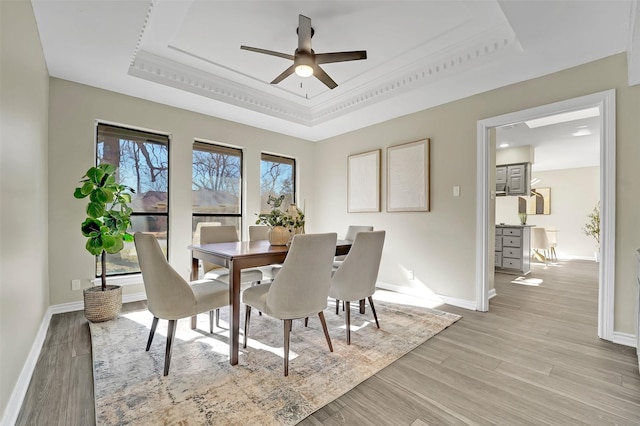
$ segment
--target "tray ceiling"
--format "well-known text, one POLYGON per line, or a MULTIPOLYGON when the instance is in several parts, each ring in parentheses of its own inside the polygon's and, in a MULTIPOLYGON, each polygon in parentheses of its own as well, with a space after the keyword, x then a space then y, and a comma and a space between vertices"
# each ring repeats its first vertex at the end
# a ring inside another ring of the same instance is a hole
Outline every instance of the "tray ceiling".
POLYGON ((319 140, 440 104, 632 49, 635 1, 383 1, 80 1, 32 0, 49 75, 310 140, 319 140), (367 50, 367 60, 321 65, 339 85, 333 91, 314 78, 301 78, 294 74, 276 86, 269 83, 292 63, 286 59, 240 50, 240 44, 292 54, 297 46, 296 31, 299 13, 311 18, 314 31, 312 46, 316 53, 358 50, 367 50))

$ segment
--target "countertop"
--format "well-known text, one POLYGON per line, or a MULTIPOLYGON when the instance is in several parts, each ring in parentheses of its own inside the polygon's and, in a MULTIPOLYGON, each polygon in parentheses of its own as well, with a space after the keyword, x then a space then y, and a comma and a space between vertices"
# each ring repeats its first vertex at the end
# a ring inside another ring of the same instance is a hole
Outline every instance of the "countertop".
POLYGON ((537 225, 524 224, 526 225, 516 224, 507 224, 501 223, 499 224, 495 224, 496 228, 513 227, 521 227, 519 228, 528 227, 534 227, 537 225))

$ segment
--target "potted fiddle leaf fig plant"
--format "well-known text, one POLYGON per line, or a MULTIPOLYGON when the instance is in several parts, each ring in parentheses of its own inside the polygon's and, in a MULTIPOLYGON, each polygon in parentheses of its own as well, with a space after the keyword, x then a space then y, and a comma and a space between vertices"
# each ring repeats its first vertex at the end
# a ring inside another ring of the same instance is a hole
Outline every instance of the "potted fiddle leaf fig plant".
POLYGON ((83 291, 86 318, 90 321, 97 322, 107 321, 118 316, 122 306, 122 287, 115 285, 107 285, 106 278, 106 255, 120 252, 124 247, 124 242, 133 242, 133 236, 128 232, 132 210, 129 206, 134 189, 116 182, 116 172, 117 168, 113 165, 103 163, 88 170, 81 181, 82 185, 74 190, 74 197, 78 199, 90 198, 86 208, 87 216, 81 226, 82 235, 88 238, 85 247, 89 253, 95 256, 101 256, 101 285, 88 288, 83 291))

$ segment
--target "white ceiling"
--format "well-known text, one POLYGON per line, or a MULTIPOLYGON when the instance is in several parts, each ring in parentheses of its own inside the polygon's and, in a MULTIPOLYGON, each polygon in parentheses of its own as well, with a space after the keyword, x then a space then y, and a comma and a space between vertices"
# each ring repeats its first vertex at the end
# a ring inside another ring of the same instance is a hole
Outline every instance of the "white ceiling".
POLYGON ((378 1, 310 1, 70 0, 32 0, 49 75, 314 141, 316 141, 447 102, 626 51, 629 55, 629 70, 636 69, 640 42, 637 0, 543 1, 446 0, 378 1), (296 31, 299 13, 311 18, 315 34, 311 43, 316 53, 339 51, 367 50, 368 60, 321 65, 339 85, 332 91, 312 77, 305 79, 292 75, 276 86, 268 83, 291 64, 290 60, 241 50, 240 44, 292 54, 297 46, 296 31))
POLYGON ((587 118, 534 128, 530 128, 523 122, 497 128, 496 133, 496 143, 497 149, 507 149, 522 146, 530 146, 534 148, 534 162, 532 166, 533 171, 539 171, 600 166, 600 117, 587 118), (510 144, 505 148, 498 148, 501 143, 510 144))

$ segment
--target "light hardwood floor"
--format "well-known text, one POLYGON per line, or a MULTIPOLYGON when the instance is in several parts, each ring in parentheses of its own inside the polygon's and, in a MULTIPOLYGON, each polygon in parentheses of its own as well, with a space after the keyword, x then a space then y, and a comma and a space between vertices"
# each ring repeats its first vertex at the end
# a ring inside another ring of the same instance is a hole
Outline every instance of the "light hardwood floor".
MULTIPOLYGON (((529 277, 541 278, 544 282, 538 287, 510 284, 514 276, 496 274, 496 297, 490 301, 490 313, 480 313, 444 305, 440 309, 462 315, 463 319, 303 421, 302 425, 456 425, 460 424, 537 425, 640 425, 640 378, 634 349, 597 339, 597 263, 584 261, 570 261, 547 267, 535 264, 529 277)), ((91 353, 87 322, 80 311, 54 316, 17 424, 22 425, 94 425, 91 353)), ((124 306, 125 310, 135 310, 145 305, 141 302, 124 306)))

